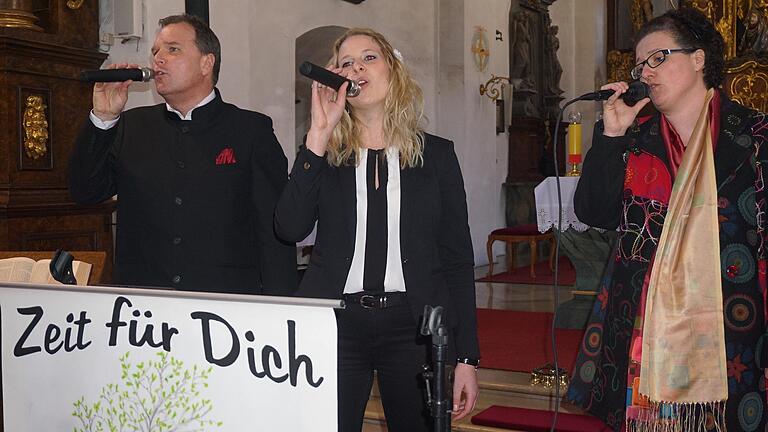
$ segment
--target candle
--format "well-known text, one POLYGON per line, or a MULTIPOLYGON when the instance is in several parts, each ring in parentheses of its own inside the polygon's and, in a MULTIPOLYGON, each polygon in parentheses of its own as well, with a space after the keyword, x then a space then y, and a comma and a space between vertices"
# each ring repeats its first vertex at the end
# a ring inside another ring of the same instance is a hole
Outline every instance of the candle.
POLYGON ((582 149, 582 142, 581 123, 570 123, 568 126, 568 155, 581 155, 582 149))

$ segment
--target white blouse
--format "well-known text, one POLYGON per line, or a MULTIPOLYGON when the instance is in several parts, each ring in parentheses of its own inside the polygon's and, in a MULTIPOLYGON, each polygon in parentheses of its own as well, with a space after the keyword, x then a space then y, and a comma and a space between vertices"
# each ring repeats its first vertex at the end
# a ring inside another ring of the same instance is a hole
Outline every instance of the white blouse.
MULTIPOLYGON (((389 147, 386 152, 387 156, 387 188, 386 192, 387 206, 387 250, 384 286, 386 292, 402 292, 406 290, 402 267, 400 243, 400 212, 401 194, 399 152, 396 148, 389 147)), ((367 212, 368 207, 366 174, 368 150, 363 148, 360 161, 355 170, 356 196, 356 223, 354 252, 350 270, 348 274, 344 289, 344 294, 350 294, 363 291, 364 269, 366 240, 367 212)))

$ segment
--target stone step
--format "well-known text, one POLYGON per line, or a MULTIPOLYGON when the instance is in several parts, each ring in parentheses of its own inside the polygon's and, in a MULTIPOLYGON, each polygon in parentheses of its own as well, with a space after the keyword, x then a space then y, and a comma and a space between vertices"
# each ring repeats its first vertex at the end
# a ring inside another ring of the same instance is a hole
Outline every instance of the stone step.
MULTIPOLYGON (((530 374, 525 373, 481 368, 478 372, 478 379, 480 390, 480 402, 487 402, 486 407, 492 405, 500 405, 553 411, 555 407, 556 390, 530 385, 530 374)), ((580 413, 580 409, 566 403, 560 403, 559 412, 580 413)), ((561 401, 567 389, 560 389, 560 395, 561 401)))
MULTIPOLYGON (((387 432, 386 424, 380 399, 372 397, 369 401, 366 408, 364 424, 362 430, 364 432, 387 432)), ((504 429, 475 425, 471 423, 471 415, 459 421, 452 423, 451 427, 452 431, 457 432, 509 432, 509 429, 504 429)), ((483 409, 476 408, 476 412, 472 413, 472 416, 483 409)))

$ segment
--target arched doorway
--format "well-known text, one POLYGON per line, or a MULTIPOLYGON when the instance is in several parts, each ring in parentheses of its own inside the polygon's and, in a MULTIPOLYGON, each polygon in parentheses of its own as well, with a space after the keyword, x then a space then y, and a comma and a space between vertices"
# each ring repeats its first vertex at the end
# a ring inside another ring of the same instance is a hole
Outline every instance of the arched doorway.
MULTIPOLYGON (((302 62, 308 61, 321 66, 325 66, 332 55, 332 45, 336 39, 342 35, 347 29, 340 26, 322 26, 308 31, 296 38, 295 47, 295 70, 297 71, 302 62)), ((303 143, 303 139, 310 126, 310 111, 311 91, 310 80, 296 72, 295 81, 295 146, 296 152, 303 143)))

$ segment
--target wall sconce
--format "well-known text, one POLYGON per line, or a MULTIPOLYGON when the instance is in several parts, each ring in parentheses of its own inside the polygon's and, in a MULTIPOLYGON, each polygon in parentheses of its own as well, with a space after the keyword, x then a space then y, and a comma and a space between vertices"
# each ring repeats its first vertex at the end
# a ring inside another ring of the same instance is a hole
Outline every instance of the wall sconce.
POLYGON ((485 84, 481 84, 479 89, 480 95, 485 95, 493 101, 497 101, 498 99, 502 97, 500 89, 504 81, 511 84, 511 80, 507 77, 493 75, 485 84))
POLYGON ((484 71, 487 65, 490 56, 490 52, 488 40, 485 28, 476 25, 474 34, 471 43, 471 51, 475 65, 480 72, 484 71))
POLYGON ((504 99, 499 99, 495 100, 496 108, 496 127, 495 131, 497 135, 505 132, 506 128, 506 121, 505 108, 504 110, 505 103, 504 99))
POLYGON ((504 111, 505 102, 503 96, 504 82, 511 83, 511 78, 493 75, 485 84, 481 84, 479 89, 480 95, 485 95, 495 103, 496 107, 496 134, 505 133, 506 120, 505 109, 504 111))

